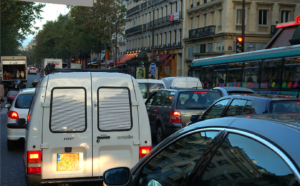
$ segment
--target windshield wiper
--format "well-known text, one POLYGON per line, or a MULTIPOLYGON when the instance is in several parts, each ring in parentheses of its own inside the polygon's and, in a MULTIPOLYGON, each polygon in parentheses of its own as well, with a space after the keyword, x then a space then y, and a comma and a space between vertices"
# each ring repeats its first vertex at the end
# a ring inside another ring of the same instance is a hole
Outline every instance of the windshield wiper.
POLYGON ((205 109, 207 107, 187 107, 185 108, 192 109, 205 109))

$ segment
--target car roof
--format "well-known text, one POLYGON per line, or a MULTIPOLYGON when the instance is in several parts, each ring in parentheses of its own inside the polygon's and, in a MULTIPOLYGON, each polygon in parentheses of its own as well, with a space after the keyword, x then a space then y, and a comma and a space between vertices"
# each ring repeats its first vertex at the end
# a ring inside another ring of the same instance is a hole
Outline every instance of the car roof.
POLYGON ((163 90, 176 91, 180 92, 189 91, 204 92, 214 92, 219 93, 215 90, 202 89, 190 88, 181 88, 173 87, 175 88, 164 89, 160 89, 158 90, 163 90))
POLYGON ((251 89, 242 87, 216 87, 212 89, 223 89, 227 91, 228 92, 253 92, 253 93, 255 92, 251 89))
POLYGON ((136 79, 138 83, 160 83, 164 84, 165 83, 161 80, 153 79, 136 79))
POLYGON ((295 97, 296 96, 284 95, 270 95, 256 94, 253 94, 249 95, 230 95, 222 97, 223 98, 239 98, 252 99, 256 97, 257 98, 267 99, 274 100, 299 100, 300 102, 300 100, 295 97))
POLYGON ((28 88, 24 89, 21 89, 19 93, 20 94, 24 94, 35 93, 35 89, 37 88, 28 88))

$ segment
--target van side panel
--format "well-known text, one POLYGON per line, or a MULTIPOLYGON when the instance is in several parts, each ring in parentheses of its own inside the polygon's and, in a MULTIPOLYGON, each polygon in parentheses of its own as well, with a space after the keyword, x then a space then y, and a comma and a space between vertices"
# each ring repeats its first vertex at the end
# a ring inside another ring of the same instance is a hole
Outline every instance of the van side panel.
POLYGON ((43 145, 42 154, 42 180, 47 179, 58 179, 62 178, 67 179, 85 177, 92 177, 92 120, 91 122, 92 115, 91 111, 92 107, 91 100, 91 80, 90 73, 73 73, 63 74, 65 73, 50 74, 44 103, 43 122, 43 132, 42 141, 43 145))

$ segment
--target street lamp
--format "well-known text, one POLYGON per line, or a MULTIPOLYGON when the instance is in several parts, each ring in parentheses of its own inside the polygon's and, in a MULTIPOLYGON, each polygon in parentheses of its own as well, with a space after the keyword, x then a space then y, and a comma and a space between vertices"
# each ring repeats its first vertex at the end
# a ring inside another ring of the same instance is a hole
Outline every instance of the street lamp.
MULTIPOLYGON (((153 6, 152 10, 153 9, 152 28, 153 26, 152 31, 152 61, 154 61, 154 33, 155 29, 154 25, 155 13, 155 6, 151 3, 149 1, 145 0, 145 2, 146 2, 151 6, 153 6)), ((171 5, 175 3, 174 1, 170 1, 169 4, 171 4, 171 5)), ((141 0, 132 0, 137 3, 138 2, 141 0)), ((130 21, 133 19, 128 19, 128 21, 130 21)))

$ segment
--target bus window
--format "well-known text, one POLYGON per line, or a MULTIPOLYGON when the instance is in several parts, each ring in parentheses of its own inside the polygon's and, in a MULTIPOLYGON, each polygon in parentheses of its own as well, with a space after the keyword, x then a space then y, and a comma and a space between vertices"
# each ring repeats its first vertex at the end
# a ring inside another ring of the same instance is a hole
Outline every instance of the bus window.
POLYGON ((263 62, 262 69, 262 77, 260 87, 262 89, 280 88, 279 81, 280 83, 280 77, 281 69, 282 59, 273 59, 271 60, 266 60, 263 62))
POLYGON ((283 72, 283 79, 282 88, 293 88, 291 89, 297 88, 300 84, 300 55, 299 57, 293 58, 291 58, 285 59, 285 64, 283 72))
POLYGON ((202 83, 203 88, 213 87, 212 86, 212 71, 213 67, 211 66, 203 66, 201 70, 200 80, 202 83))
POLYGON ((243 78, 243 82, 244 80, 242 87, 251 88, 258 88, 259 70, 259 61, 255 61, 257 62, 246 62, 244 63, 243 78))
POLYGON ((227 85, 225 86, 230 87, 242 87, 242 74, 241 72, 243 63, 231 63, 233 64, 228 64, 228 74, 227 85))
POLYGON ((214 68, 213 81, 213 85, 211 86, 216 87, 224 87, 225 85, 226 75, 227 65, 218 65, 220 66, 215 66, 214 68))

